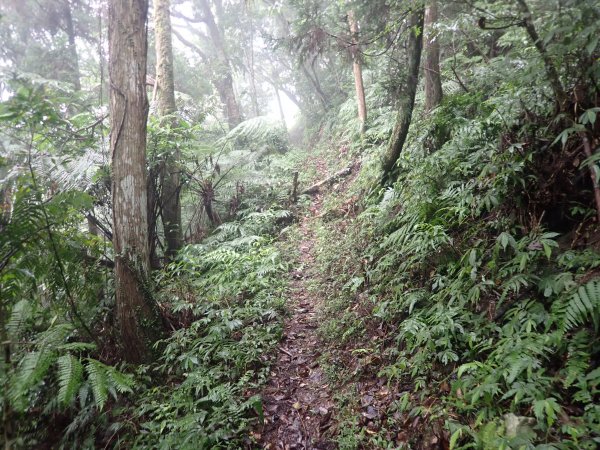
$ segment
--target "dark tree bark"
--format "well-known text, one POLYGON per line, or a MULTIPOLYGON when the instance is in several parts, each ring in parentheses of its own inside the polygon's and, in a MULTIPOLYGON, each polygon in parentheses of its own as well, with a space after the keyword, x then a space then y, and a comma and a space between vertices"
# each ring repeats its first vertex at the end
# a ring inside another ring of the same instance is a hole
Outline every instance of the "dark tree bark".
POLYGON ((203 184, 202 189, 202 195, 203 205, 205 209, 206 214, 211 224, 216 227, 222 224, 219 214, 215 211, 213 207, 213 203, 215 199, 214 187, 211 179, 207 179, 203 184))
POLYGON ((382 168, 383 172, 382 181, 382 185, 388 185, 394 182, 397 176, 397 172, 396 163, 401 153, 408 134, 413 112, 416 93, 419 79, 418 75, 423 43, 424 8, 422 7, 410 13, 409 22, 409 32, 407 50, 407 64, 408 74, 404 89, 400 99, 399 109, 395 126, 387 149, 382 160, 382 168))
POLYGON ((358 115, 361 125, 361 133, 364 133, 366 129, 367 111, 362 72, 362 68, 359 44, 358 33, 359 33, 358 24, 355 17, 354 11, 350 10, 348 13, 348 20, 351 37, 351 52, 353 63, 353 70, 357 100, 358 111, 358 115))
POLYGON ((148 103, 146 91, 147 25, 148 0, 109 0, 109 43, 110 111, 111 131, 110 140, 112 164, 113 226, 113 241, 115 257, 116 309, 121 332, 124 358, 131 363, 150 361, 150 348, 157 335, 160 320, 147 288, 149 265, 147 210, 146 137, 146 124, 148 112, 148 103))
MULTIPOLYGON (((157 112, 159 117, 169 116, 172 126, 177 126, 177 120, 172 116, 177 110, 174 91, 174 79, 171 22, 170 17, 170 0, 154 0, 154 8, 156 51, 157 62, 156 73, 156 92, 157 112)), ((181 231, 180 177, 178 165, 180 154, 178 150, 174 150, 174 154, 169 154, 161 168, 161 174, 162 186, 161 195, 162 215, 166 246, 166 255, 168 259, 172 259, 181 247, 182 238, 181 231)))
POLYGON ((425 80, 425 110, 430 111, 439 105, 443 96, 441 81, 439 60, 440 58, 440 48, 439 43, 432 28, 438 19, 438 11, 437 0, 430 0, 425 12, 424 26, 425 48, 424 76, 425 80))

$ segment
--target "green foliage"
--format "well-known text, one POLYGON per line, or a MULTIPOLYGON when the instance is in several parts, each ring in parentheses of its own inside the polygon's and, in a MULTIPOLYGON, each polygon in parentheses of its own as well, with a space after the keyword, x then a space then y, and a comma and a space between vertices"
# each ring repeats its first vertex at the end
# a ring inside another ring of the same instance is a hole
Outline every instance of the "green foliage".
POLYGON ((600 304, 600 281, 594 280, 586 284, 579 287, 577 291, 573 292, 567 306, 564 317, 564 324, 563 331, 567 332, 576 327, 585 324, 589 318, 593 321, 595 330, 598 331, 598 316, 600 304))
POLYGON ((97 295, 106 287, 106 270, 97 262, 106 257, 108 243, 83 231, 84 214, 93 208, 93 199, 87 191, 91 175, 90 163, 99 148, 86 148, 95 144, 94 135, 80 132, 97 119, 87 114, 66 118, 64 112, 71 107, 60 90, 47 83, 13 80, 14 94, 0 104, 1 115, 0 152, 10 170, 3 172, 2 207, 0 225, 0 334, 4 354, 0 370, 3 386, 0 402, 13 419, 14 445, 33 448, 46 440, 81 443, 89 437, 90 425, 100 417, 108 399, 107 392, 116 400, 117 395, 132 391, 134 379, 99 361, 98 334, 91 333, 92 324, 103 322, 107 304, 97 295), (72 431, 58 437, 50 435, 48 425, 57 415, 74 416, 72 431))
POLYGON ((82 381, 83 371, 83 367, 79 359, 70 354, 67 354, 57 358, 59 386, 58 399, 62 404, 69 404, 72 400, 80 387, 82 381))
POLYGON ((284 153, 287 149, 287 134, 279 121, 274 121, 262 116, 250 119, 241 123, 233 129, 217 142, 218 146, 229 144, 238 148, 247 148, 253 151, 258 151, 262 156, 270 152, 275 152, 284 153))
MULTIPOLYGON (((598 247, 572 239, 583 228, 594 234, 589 207, 592 202, 588 183, 563 193, 574 176, 582 179, 597 157, 581 165, 580 132, 596 133, 596 105, 585 103, 573 119, 554 118, 542 62, 530 43, 524 47, 521 27, 499 34, 500 57, 458 54, 441 66, 463 68, 460 81, 469 83, 461 90, 444 88, 445 99, 433 112, 416 117, 398 164, 400 175, 395 185, 382 193, 369 186, 360 216, 335 219, 319 234, 320 262, 324 265, 327 302, 321 333, 339 353, 378 357, 377 372, 391 387, 414 390, 409 406, 391 419, 390 429, 405 429, 416 417, 434 428, 439 417, 446 421, 447 437, 435 434, 454 448, 596 448, 600 433, 597 404, 598 314, 598 247), (563 154, 567 149, 577 155, 580 173, 569 168, 572 163, 563 154), (547 173, 551 157, 565 165, 547 173), (576 204, 586 204, 583 214, 577 215, 576 204), (524 69, 517 76, 513 63, 524 69), (436 389, 448 385, 446 393, 436 389)), ((536 21, 551 55, 574 61, 588 58, 571 42, 585 40, 597 55, 597 44, 577 33, 592 26, 571 3, 573 24, 568 25, 550 9, 529 1, 538 15, 562 22, 565 41, 558 39, 552 21, 536 21)), ((377 179, 373 172, 391 125, 387 109, 369 110, 374 127, 358 145, 366 151, 362 177, 377 179)), ((374 375, 366 357, 347 370, 342 389, 359 385, 374 375)), ((348 412, 351 407, 342 405, 342 415, 350 414, 352 447, 366 446, 359 419, 348 412)), ((368 443, 378 449, 401 444, 382 429, 368 443)), ((439 23, 441 36, 457 40, 456 29, 468 17, 459 15, 455 23, 439 23)), ((356 129, 346 119, 336 124, 341 135, 351 139, 356 129)), ((484 11, 505 11, 503 2, 476 2, 484 11)), ((575 83, 572 71, 560 73, 565 84, 575 83)), ((343 433, 339 444, 351 441, 343 433)), ((412 437, 409 446, 423 443, 412 437)), ((349 119, 350 109, 339 112, 349 119)))
MULTIPOLYGON (((581 141, 584 135, 595 145, 598 135, 597 81, 600 77, 598 1, 527 2, 540 39, 534 43, 513 3, 504 1, 438 2, 442 12, 434 31, 446 60, 440 65, 445 97, 435 110, 422 113, 423 94, 419 91, 412 129, 398 164, 400 175, 395 185, 380 193, 376 185, 378 160, 392 132, 403 74, 405 15, 415 1, 323 2, 293 0, 245 7, 246 15, 225 14, 218 18, 230 56, 241 103, 247 102, 246 73, 288 95, 302 108, 321 145, 331 147, 329 169, 349 157, 362 163, 361 175, 346 196, 328 196, 318 232, 317 261, 325 275, 312 287, 327 296, 321 335, 330 345, 325 370, 346 391, 338 395, 341 448, 398 448, 422 445, 431 429, 452 448, 596 448, 600 438, 599 384, 600 258, 597 250, 589 173, 599 176, 598 154, 583 155, 581 141), (349 7, 357 13, 369 119, 366 132, 360 136, 352 87, 346 17, 349 7), (354 388, 375 377, 397 395, 384 419, 366 428, 354 388), (553 64, 569 101, 557 106, 548 78, 553 64), (407 428, 416 429, 406 440, 396 435, 407 428), (236 53, 232 42, 251 44, 236 53), (255 36, 269 48, 254 49, 255 36)), ((180 115, 163 120, 149 119, 149 174, 159 199, 164 165, 173 162, 180 175, 187 245, 165 269, 155 272, 156 295, 170 335, 156 346, 161 358, 153 365, 134 368, 117 366, 112 274, 103 266, 114 256, 109 242, 85 232, 85 214, 95 211, 110 224, 110 171, 105 165, 104 105, 75 104, 73 98, 97 95, 97 88, 77 94, 63 82, 22 74, 2 84, 0 110, 0 339, 11 358, 0 361, 0 405, 13 416, 16 447, 240 448, 252 445, 245 432, 263 416, 259 396, 276 343, 281 336, 288 260, 275 242, 293 218, 289 201, 292 171, 300 169, 300 184, 308 184, 322 168, 307 170, 303 152, 292 152, 280 123, 256 116, 225 133, 211 116, 220 107, 205 72, 190 74, 187 55, 175 54, 183 89, 208 95, 201 102, 179 92, 180 115)), ((0 33, 6 40, 0 59, 29 70, 40 70, 38 59, 54 59, 49 76, 72 80, 63 56, 94 35, 81 8, 76 18, 77 46, 67 46, 61 17, 52 4, 41 22, 27 24, 12 21, 21 6, 10 7, 10 20, 0 22, 0 33)), ((105 80, 95 80, 89 58, 82 58, 83 84, 105 86, 105 80)), ((210 50, 204 64, 211 76, 220 71, 210 50)), ((236 4, 224 1, 221 9, 230 13, 236 4)))
POLYGON ((281 276, 287 269, 269 235, 276 229, 276 219, 290 215, 279 210, 245 214, 239 222, 223 224, 206 243, 187 246, 160 277, 164 302, 185 325, 176 329, 169 338, 159 345, 164 349, 159 365, 152 368, 161 384, 155 385, 149 380, 138 401, 134 414, 140 422, 141 432, 132 438, 135 448, 239 448, 243 432, 261 411, 261 400, 254 393, 268 376, 268 355, 274 348, 281 334, 281 315, 283 311, 285 287, 281 276))

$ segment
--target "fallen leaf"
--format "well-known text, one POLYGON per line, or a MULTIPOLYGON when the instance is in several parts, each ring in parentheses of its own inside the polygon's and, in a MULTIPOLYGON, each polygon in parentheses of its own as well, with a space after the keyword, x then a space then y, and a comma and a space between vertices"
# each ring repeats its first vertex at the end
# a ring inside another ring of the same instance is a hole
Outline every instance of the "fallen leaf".
POLYGON ((379 416, 378 412, 373 406, 369 406, 367 409, 367 411, 362 413, 362 416, 368 419, 373 419, 379 416))

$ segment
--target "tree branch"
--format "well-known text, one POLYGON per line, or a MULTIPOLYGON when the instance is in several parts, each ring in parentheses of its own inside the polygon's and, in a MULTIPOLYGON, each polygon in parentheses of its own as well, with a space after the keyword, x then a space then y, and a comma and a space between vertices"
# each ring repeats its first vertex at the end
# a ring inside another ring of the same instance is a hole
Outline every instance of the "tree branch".
POLYGON ((208 59, 205 53, 196 45, 182 36, 182 34, 173 27, 172 29, 172 33, 178 38, 178 40, 188 47, 196 52, 200 57, 204 59, 208 59))
POLYGON ((185 20, 186 22, 193 23, 200 23, 205 22, 205 18, 201 16, 200 17, 192 18, 188 17, 181 13, 177 11, 172 10, 171 12, 171 16, 181 19, 185 20))

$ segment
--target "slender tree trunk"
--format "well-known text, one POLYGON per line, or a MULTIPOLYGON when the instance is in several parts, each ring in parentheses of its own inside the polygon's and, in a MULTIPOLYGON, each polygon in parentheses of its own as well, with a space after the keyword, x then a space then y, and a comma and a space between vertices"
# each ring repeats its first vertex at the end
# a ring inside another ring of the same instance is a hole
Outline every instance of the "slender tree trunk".
POLYGON ((280 83, 276 78, 271 79, 271 78, 265 76, 265 80, 272 85, 276 92, 281 91, 291 101, 296 105, 302 114, 308 114, 305 106, 296 95, 287 88, 280 83))
MULTIPOLYGON (((225 107, 225 112, 228 122, 229 128, 233 130, 242 120, 240 109, 237 101, 233 84, 233 76, 229 59, 225 46, 221 30, 216 23, 208 0, 200 0, 199 4, 201 7, 204 21, 207 27, 216 52, 218 61, 217 76, 215 84, 221 100, 225 107)), ((221 8, 221 4, 217 4, 218 9, 221 8)))
POLYGON ((148 103, 146 91, 147 23, 148 0, 109 0, 109 47, 110 103, 113 211, 113 241, 115 257, 116 309, 122 337, 124 359, 135 364, 150 360, 150 349, 160 325, 158 315, 147 288, 149 265, 147 201, 146 145, 146 124, 148 112, 148 103))
MULTIPOLYGON (((173 115, 177 109, 175 100, 172 40, 170 13, 170 0, 154 0, 154 8, 156 51, 156 89, 157 111, 159 117, 173 115)), ((181 233, 180 175, 178 164, 180 157, 180 152, 175 148, 172 154, 168 155, 163 166, 161 198, 163 223, 166 245, 166 257, 172 259, 181 247, 182 238, 181 233)), ((171 123, 174 127, 178 121, 171 116, 171 123)))
POLYGON ((425 12, 424 26, 425 40, 425 60, 424 67, 425 89, 425 111, 430 111, 438 106, 442 99, 443 94, 441 82, 439 59, 440 59, 440 49, 439 42, 432 27, 437 23, 438 17, 438 11, 437 0, 430 0, 425 12))
POLYGON ((303 61, 299 65, 300 68, 305 77, 310 81, 324 110, 327 111, 329 107, 329 100, 326 95, 323 91, 320 85, 318 78, 312 76, 310 72, 303 61))
POLYGON ((283 108, 279 91, 280 90, 276 88, 278 87, 274 87, 274 91, 275 91, 278 108, 282 124, 286 130, 287 132, 287 125, 283 108))
POLYGON ((9 224, 12 213, 13 197, 12 184, 13 183, 9 182, 0 188, 0 232, 9 224))
POLYGON ((160 179, 163 169, 162 165, 156 165, 151 167, 148 173, 147 184, 147 201, 148 231, 149 255, 151 269, 161 269, 161 264, 158 253, 158 247, 159 241, 157 229, 158 220, 162 213, 160 206, 160 193, 161 183, 160 179))
POLYGON ((424 9, 420 8, 410 13, 409 21, 409 33, 407 51, 407 63, 408 75, 404 91, 400 99, 399 109, 395 126, 389 144, 382 161, 382 167, 383 173, 382 184, 387 185, 392 184, 397 176, 397 172, 396 163, 401 153, 408 134, 413 112, 416 93, 419 79, 418 78, 423 42, 424 9))
POLYGON ((538 34, 534 25, 531 12, 525 0, 517 0, 518 7, 523 16, 523 26, 525 27, 526 31, 539 53, 542 59, 550 85, 553 91, 558 111, 561 111, 566 106, 567 100, 567 95, 562 84, 557 70, 549 54, 543 41, 538 34))
POLYGON ((364 88, 363 81, 361 60, 358 35, 359 32, 357 20, 356 22, 354 11, 350 10, 348 13, 348 20, 351 37, 351 53, 353 61, 353 69, 358 110, 358 115, 361 125, 361 134, 364 134, 366 128, 367 112, 364 88))
MULTIPOLYGON (((254 24, 250 15, 250 29, 251 37, 250 41, 249 58, 249 67, 250 77, 252 92, 252 101, 254 112, 255 117, 260 116, 260 110, 258 100, 258 95, 256 83, 255 67, 254 62, 255 59, 254 54, 254 24)), ((249 9, 247 9, 248 14, 251 15, 251 13, 249 9)))
POLYGON ((63 0, 63 10, 65 22, 65 29, 68 39, 68 50, 70 58, 69 62, 71 74, 71 82, 73 83, 75 91, 81 91, 80 73, 79 62, 75 39, 76 37, 74 29, 71 4, 70 0, 63 0))
MULTIPOLYGON (((9 340, 6 326, 8 321, 9 311, 3 292, 3 287, 0 282, 0 348, 2 352, 3 364, 4 373, 0 373, 3 392, 7 393, 9 386, 9 372, 11 369, 11 346, 9 340)), ((12 212, 12 183, 8 183, 0 189, 0 234, 9 223, 12 212)), ((11 446, 13 422, 11 405, 8 396, 4 394, 4 401, 2 413, 2 424, 4 444, 4 450, 9 450, 11 446)))
POLYGON ((206 214, 211 224, 215 227, 221 224, 221 220, 218 213, 214 210, 213 206, 214 196, 214 187, 212 184, 212 180, 209 179, 204 182, 202 193, 203 205, 205 209, 206 214))
MULTIPOLYGON (((592 183, 594 196, 595 201, 598 224, 600 224, 600 188, 599 181, 596 176, 596 173, 593 166, 589 170, 590 174, 590 178, 592 183)), ((586 130, 579 133, 583 141, 584 153, 588 159, 593 157, 594 155, 586 130)))

